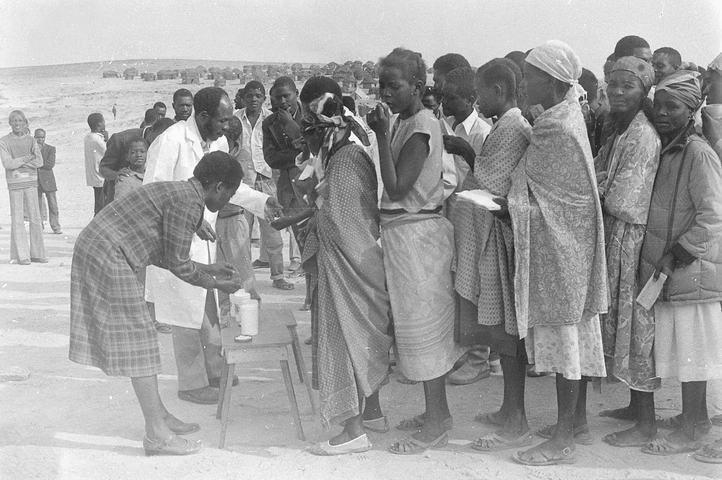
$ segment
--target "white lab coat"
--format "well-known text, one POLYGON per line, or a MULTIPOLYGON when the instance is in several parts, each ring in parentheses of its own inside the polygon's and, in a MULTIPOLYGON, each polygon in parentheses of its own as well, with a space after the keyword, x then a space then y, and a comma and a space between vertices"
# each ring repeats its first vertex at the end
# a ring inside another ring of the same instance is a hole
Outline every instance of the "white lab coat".
MULTIPOLYGON (((177 123, 169 128, 153 142, 148 152, 144 184, 161 181, 184 181, 193 176, 193 170, 204 155, 202 140, 193 114, 187 121, 177 123)), ((200 329, 204 315, 206 290, 189 284, 174 276, 170 271, 149 265, 146 275, 146 299, 155 303, 155 310, 158 321, 187 328, 200 329)), ((242 184, 231 199, 231 203, 238 205, 259 216, 263 216, 268 195, 242 184)), ((215 261, 216 245, 202 240, 196 235, 193 239, 190 254, 192 260, 206 265, 215 261)), ((208 145, 208 152, 229 150, 226 138, 222 137, 208 145)), ((217 214, 206 209, 204 217, 214 229, 217 214)))

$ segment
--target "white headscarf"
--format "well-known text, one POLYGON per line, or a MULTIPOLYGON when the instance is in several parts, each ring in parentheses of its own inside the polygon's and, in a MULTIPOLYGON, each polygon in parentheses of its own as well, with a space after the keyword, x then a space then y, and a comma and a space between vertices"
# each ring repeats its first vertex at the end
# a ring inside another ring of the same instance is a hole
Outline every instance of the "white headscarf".
POLYGON ((578 99, 587 93, 581 86, 578 81, 582 73, 582 66, 581 61, 576 53, 572 50, 570 46, 563 42, 558 40, 550 40, 544 44, 533 49, 526 58, 526 62, 538 68, 559 80, 572 86, 566 96, 566 99, 573 98, 578 101, 578 99))

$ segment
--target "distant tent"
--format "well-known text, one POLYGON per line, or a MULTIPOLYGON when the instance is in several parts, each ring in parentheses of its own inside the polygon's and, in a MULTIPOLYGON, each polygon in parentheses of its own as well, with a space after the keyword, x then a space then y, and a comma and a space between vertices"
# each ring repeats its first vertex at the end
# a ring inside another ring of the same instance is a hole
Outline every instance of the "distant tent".
POLYGON ((130 80, 134 79, 135 76, 138 76, 139 72, 138 71, 135 67, 131 67, 124 70, 123 75, 126 80, 130 80))
POLYGON ((119 78, 120 76, 118 72, 114 70, 107 70, 103 72, 103 78, 119 78))
POLYGON ((164 69, 157 72, 157 79, 160 80, 167 80, 176 79, 177 77, 177 73, 172 70, 164 69))
POLYGON ((226 80, 232 80, 237 78, 236 74, 229 68, 231 67, 226 67, 221 73, 222 77, 226 80))
POLYGON ((145 72, 141 74, 141 78, 145 81, 156 81, 156 77, 155 73, 149 72, 145 72))
POLYGON ((202 73, 205 73, 207 71, 205 67, 201 65, 199 65, 194 69, 202 73))
POLYGON ((216 78, 214 81, 214 87, 224 87, 226 84, 226 79, 221 76, 221 77, 216 78))

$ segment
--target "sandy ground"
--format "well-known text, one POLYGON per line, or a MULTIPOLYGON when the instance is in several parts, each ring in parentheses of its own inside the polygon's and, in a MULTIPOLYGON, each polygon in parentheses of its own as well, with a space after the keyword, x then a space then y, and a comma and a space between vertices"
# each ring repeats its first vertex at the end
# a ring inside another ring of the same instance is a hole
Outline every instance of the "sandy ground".
MULTIPOLYGON (((155 82, 104 80, 94 71, 56 72, 46 70, 31 78, 16 70, 0 72, 0 117, 5 118, 11 109, 20 108, 28 114, 32 128, 45 127, 48 142, 58 148, 56 173, 63 235, 44 234, 49 264, 26 266, 9 265, 10 222, 5 182, 0 185, 0 373, 17 368, 30 374, 26 380, 0 383, 0 479, 129 479, 146 478, 203 479, 207 478, 296 479, 340 478, 351 479, 503 479, 667 479, 722 478, 722 466, 698 463, 689 455, 662 457, 644 455, 636 449, 616 449, 600 441, 603 435, 630 425, 596 416, 601 409, 624 404, 629 396, 620 384, 604 385, 603 394, 589 392, 590 425, 596 440, 592 446, 579 446, 576 465, 528 468, 511 461, 512 450, 482 455, 466 445, 492 428, 472 422, 473 414, 498 408, 501 402, 502 378, 495 376, 468 386, 447 388, 455 423, 449 447, 410 457, 390 455, 385 449, 404 434, 394 429, 386 434, 372 434, 373 449, 366 453, 343 457, 316 457, 304 451, 308 446, 327 439, 329 434, 321 429, 319 418, 312 415, 304 387, 295 381, 307 442, 296 440, 280 370, 275 362, 252 362, 238 369, 242 384, 235 388, 225 450, 217 449, 220 423, 215 417, 215 407, 190 404, 177 399, 176 371, 170 335, 159 335, 164 371, 159 380, 161 394, 168 408, 183 420, 199 422, 203 430, 191 437, 203 440, 205 447, 199 454, 183 458, 145 457, 142 449, 143 425, 141 413, 127 378, 109 378, 98 370, 68 361, 69 287, 70 266, 74 239, 92 217, 92 190, 85 185, 82 140, 88 129, 84 120, 91 111, 104 112, 111 134, 139 124, 143 110, 159 99, 170 105, 170 94, 180 86, 178 81, 155 82), (120 114, 115 122, 109 112, 115 102, 120 114)), ((391 425, 423 410, 422 387, 398 384, 395 372, 380 396, 391 425)), ((268 270, 258 270, 257 276, 265 308, 289 308, 297 319, 301 339, 310 335, 310 314, 298 310, 303 300, 303 282, 289 293, 271 289, 268 270)), ((547 377, 527 381, 527 406, 531 427, 537 429, 556 420, 556 407, 553 378, 547 377)), ((679 384, 669 381, 656 397, 659 415, 671 415, 680 411, 679 384)), ((722 436, 722 428, 713 428, 709 441, 722 436)), ((310 368, 310 347, 303 346, 307 364, 310 368)))

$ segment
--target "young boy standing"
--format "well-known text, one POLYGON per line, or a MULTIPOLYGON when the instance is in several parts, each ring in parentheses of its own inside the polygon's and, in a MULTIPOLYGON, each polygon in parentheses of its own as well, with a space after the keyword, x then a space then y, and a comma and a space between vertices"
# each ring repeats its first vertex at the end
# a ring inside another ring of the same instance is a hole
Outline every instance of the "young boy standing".
MULTIPOLYGON (((470 66, 451 70, 445 77, 442 92, 442 102, 444 117, 440 122, 445 145, 452 145, 458 140, 463 140, 471 146, 475 156, 480 154, 482 147, 491 127, 479 117, 474 107, 476 100, 474 89, 474 78, 475 72, 470 66)), ((490 375, 489 360, 489 348, 479 342, 477 315, 475 311, 471 312, 466 301, 457 295, 457 314, 455 330, 455 341, 467 351, 467 359, 461 367, 446 376, 451 384, 464 385, 473 383, 490 375)), ((482 215, 472 204, 462 202, 457 204, 454 193, 481 188, 473 175, 469 175, 471 169, 462 156, 454 155, 454 162, 457 184, 455 191, 446 201, 447 216, 454 227, 456 250, 464 252, 474 250, 461 246, 465 242, 476 242, 474 225, 476 218, 482 215)), ((470 258, 460 258, 456 261, 475 262, 470 258)), ((467 278, 459 278, 457 282, 468 282, 467 278)))

